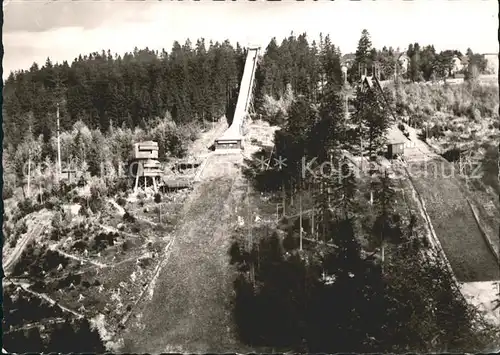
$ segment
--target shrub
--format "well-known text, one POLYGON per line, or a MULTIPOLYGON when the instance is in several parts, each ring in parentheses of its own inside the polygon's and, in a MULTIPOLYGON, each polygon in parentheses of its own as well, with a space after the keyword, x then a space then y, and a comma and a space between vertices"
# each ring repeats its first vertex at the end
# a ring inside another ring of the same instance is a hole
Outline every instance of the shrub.
POLYGON ((78 229, 74 231, 74 236, 78 238, 82 237, 83 235, 83 231, 80 229, 78 229))
POLYGON ((101 196, 103 195, 98 195, 94 193, 93 192, 88 201, 89 208, 92 212, 96 213, 101 210, 102 210, 103 206, 103 202, 101 196))
POLYGON ((42 266, 45 271, 50 271, 58 267, 59 263, 60 264, 64 267, 68 265, 69 261, 68 258, 65 257, 56 252, 51 250, 47 250, 43 258, 43 264, 42 266))
POLYGON ((118 179, 113 182, 110 187, 109 187, 107 192, 109 196, 113 196, 120 193, 127 192, 129 188, 129 180, 125 178, 126 179, 121 178, 123 179, 118 179))
POLYGON ((137 220, 136 219, 134 216, 132 216, 127 210, 123 216, 123 220, 126 222, 133 223, 137 220))
POLYGON ((4 183, 3 192, 3 199, 5 200, 9 198, 13 197, 14 193, 14 188, 13 190, 12 186, 6 186, 4 183))
POLYGON ((443 127, 440 125, 438 124, 429 129, 428 136, 428 138, 439 138, 444 136, 443 130, 444 131, 443 127))
POLYGON ((63 214, 61 211, 57 211, 54 215, 51 222, 51 226, 53 227, 53 232, 57 232, 59 235, 59 233, 63 226, 63 220, 64 222, 63 214))
POLYGON ((161 201, 161 194, 157 193, 156 195, 155 193, 154 199, 155 203, 160 203, 161 201))
POLYGON ((18 203, 18 207, 21 215, 24 216, 25 216, 35 211, 37 207, 37 206, 33 204, 32 200, 28 199, 27 199, 18 203))
POLYGON ((472 112, 472 117, 477 123, 480 119, 481 121, 481 113, 479 109, 478 108, 474 108, 472 112))
POLYGON ((131 231, 136 234, 140 232, 140 227, 136 224, 135 224, 131 227, 131 231))
POLYGON ((127 202, 125 198, 121 197, 117 199, 118 206, 119 205, 123 207, 125 206, 127 202))
POLYGON ((444 158, 451 162, 457 161, 460 157, 461 153, 460 149, 456 148, 452 148, 441 155, 444 157, 444 158))
POLYGON ((116 234, 112 233, 100 233, 95 237, 93 245, 93 249, 97 251, 101 251, 105 249, 109 246, 113 246, 117 237, 116 234))
POLYGON ((26 221, 22 221, 19 227, 18 232, 19 234, 23 234, 27 233, 28 229, 27 226, 26 221))
POLYGON ((87 281, 83 281, 82 283, 82 287, 87 288, 91 287, 90 286, 90 283, 87 281))
POLYGON ((90 187, 90 191, 92 195, 97 195, 101 197, 107 195, 108 189, 105 182, 103 178, 96 177, 92 177, 89 182, 90 187))
POLYGON ((83 252, 86 248, 87 250, 87 244, 82 240, 78 240, 72 245, 72 249, 79 250, 77 251, 83 252))
POLYGON ((55 241, 59 241, 60 239, 61 234, 59 230, 58 229, 54 229, 51 231, 50 240, 55 241))
POLYGON ((122 249, 123 251, 127 251, 129 250, 131 246, 131 242, 129 240, 125 240, 127 241, 124 241, 122 245, 122 249))
POLYGON ((423 112, 428 115, 430 115, 434 114, 434 109, 430 104, 426 104, 423 109, 423 112))
POLYGON ((86 186, 87 182, 87 180, 86 180, 84 175, 82 175, 79 180, 77 184, 78 187, 82 187, 86 186))
POLYGON ((84 217, 89 217, 90 215, 89 210, 86 204, 87 203, 83 204, 79 211, 79 215, 83 216, 84 217))
POLYGON ((43 205, 46 209, 51 210, 57 208, 60 203, 60 200, 56 197, 53 196, 43 202, 45 203, 43 205))

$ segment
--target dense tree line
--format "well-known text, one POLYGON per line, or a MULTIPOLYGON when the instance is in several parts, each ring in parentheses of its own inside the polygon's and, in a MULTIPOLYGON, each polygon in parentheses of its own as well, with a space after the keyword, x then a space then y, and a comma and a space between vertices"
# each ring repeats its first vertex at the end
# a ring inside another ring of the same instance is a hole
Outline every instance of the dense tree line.
POLYGON ((467 62, 461 64, 464 67, 454 68, 453 58, 456 57, 462 60, 463 56, 459 50, 445 50, 438 53, 432 45, 421 47, 418 43, 410 44, 406 53, 410 59, 408 70, 404 76, 414 82, 434 80, 439 79, 443 79, 456 74, 465 74, 465 79, 474 79, 480 74, 486 72, 487 62, 483 55, 475 53, 468 47, 466 54, 467 62))
MULTIPOLYGON (((4 93, 4 116, 5 144, 18 145, 29 131, 35 137, 42 135, 45 143, 56 134, 56 105, 60 103, 61 130, 70 130, 76 121, 81 121, 90 129, 98 129, 104 133, 111 127, 144 128, 154 117, 164 117, 168 111, 176 124, 215 119, 226 113, 229 103, 235 100, 244 64, 244 50, 237 44, 235 49, 228 41, 206 44, 204 39, 199 39, 194 46, 188 39, 184 45, 175 42, 170 52, 135 48, 133 52, 122 55, 112 54, 109 50, 81 55, 70 64, 66 61, 54 64, 49 57, 43 65, 34 63, 29 70, 22 70, 11 73, 5 82, 4 93)), ((332 44, 328 35, 320 38, 320 42, 309 43, 305 34, 297 36, 291 35, 279 44, 274 37, 266 49, 256 75, 256 100, 260 103, 266 94, 278 99, 285 94, 287 86, 291 85, 294 92, 315 100, 325 82, 340 84, 340 50, 332 44)))
MULTIPOLYGON (((170 53, 136 49, 122 56, 105 52, 80 56, 71 63, 53 64, 49 58, 42 67, 35 63, 30 69, 11 73, 5 83, 4 93, 5 169, 7 196, 20 184, 26 184, 27 161, 31 161, 34 186, 48 188, 54 184, 55 164, 57 157, 56 124, 56 108, 59 103, 61 127, 61 152, 63 165, 73 163, 72 167, 95 176, 105 170, 115 176, 120 174, 119 164, 127 161, 132 142, 144 139, 159 141, 160 159, 184 154, 187 141, 195 136, 201 122, 219 117, 225 113, 231 113, 231 106, 235 106, 244 63, 244 50, 238 45, 234 49, 227 40, 221 44, 211 42, 207 49, 203 39, 199 39, 193 49, 189 39, 183 46, 175 42, 170 53)), ((286 99, 287 93, 293 92, 312 102, 319 100, 327 85, 332 89, 341 87, 340 51, 331 42, 329 36, 321 36, 318 44, 308 42, 304 33, 297 37, 292 34, 278 46, 273 38, 264 53, 256 75, 255 108, 262 114, 265 99, 286 99)))
POLYGON ((230 105, 235 105, 235 99, 244 64, 244 51, 238 44, 235 49, 229 42, 205 44, 204 39, 199 39, 194 47, 188 39, 184 45, 174 42, 171 52, 135 48, 133 52, 122 55, 112 55, 110 51, 80 56, 70 64, 66 62, 53 64, 49 57, 43 66, 34 63, 30 69, 11 73, 5 82, 3 115, 4 119, 4 163, 7 198, 19 184, 26 184, 27 162, 31 161, 32 186, 48 189, 55 183, 55 162, 57 158, 56 123, 56 110, 59 103, 61 129, 61 157, 64 168, 71 162, 71 168, 94 175, 100 175, 105 169, 107 178, 124 173, 121 164, 127 163, 133 142, 149 139, 159 142, 160 159, 164 160, 171 156, 182 156, 185 152, 186 144, 195 137, 203 122, 218 119, 231 110, 230 105))
MULTIPOLYGON (((205 39, 198 39, 194 46, 188 39, 183 46, 175 41, 170 52, 135 48, 133 52, 122 55, 112 54, 109 50, 81 55, 70 64, 66 61, 53 64, 49 57, 42 66, 34 62, 29 70, 22 70, 11 73, 5 82, 4 95, 4 119, 5 143, 17 146, 30 130, 35 137, 42 135, 46 143, 55 133, 55 118, 56 104, 60 103, 61 124, 63 130, 69 130, 75 122, 80 120, 91 129, 98 129, 105 133, 110 126, 145 127, 150 120, 156 117, 163 117, 169 111, 177 124, 218 118, 227 111, 229 103, 235 99, 244 64, 244 50, 237 44, 235 49, 228 41, 205 44, 205 39)), ((319 44, 315 41, 309 42, 305 33, 296 37, 293 33, 278 45, 276 38, 272 39, 266 49, 256 75, 256 107, 260 108, 266 95, 279 99, 284 95, 289 84, 295 93, 316 102, 326 83, 335 84, 338 88, 341 84, 340 51, 331 41, 328 35, 320 37, 319 44)), ((460 51, 450 50, 437 53, 433 46, 422 47, 417 42, 408 46, 407 54, 411 61, 406 76, 413 81, 446 77, 450 73, 453 55, 461 56, 460 51)), ((397 55, 393 49, 385 47, 379 51, 372 47, 370 36, 367 30, 363 30, 349 74, 350 81, 359 79, 359 68, 366 68, 370 75, 373 63, 379 67, 382 79, 392 78, 398 66, 397 55)), ((474 53, 469 48, 466 54, 469 59, 468 65, 463 71, 471 77, 485 71, 486 62, 483 56, 474 53)))
POLYGON ((464 57, 459 50, 444 50, 440 52, 436 51, 433 45, 422 46, 418 43, 410 43, 407 49, 401 52, 390 47, 388 48, 384 46, 382 50, 378 50, 372 46, 370 35, 367 30, 363 30, 355 54, 355 58, 348 72, 351 83, 357 80, 364 74, 366 68, 367 75, 372 75, 374 65, 378 68, 380 78, 383 80, 393 79, 395 74, 399 74, 404 78, 413 82, 443 79, 456 74, 465 74, 465 79, 474 79, 480 74, 485 73, 487 68, 487 62, 483 55, 473 52, 469 47, 465 54, 466 60, 460 68, 454 68, 453 59, 456 55, 461 61, 464 57), (404 70, 398 58, 404 54, 408 55, 409 60, 408 67, 404 70))
POLYGON ((266 94, 277 100, 285 95, 289 85, 295 94, 302 95, 311 100, 316 100, 321 93, 322 89, 327 82, 340 87, 341 82, 340 59, 340 50, 331 41, 329 35, 320 35, 319 44, 315 41, 309 43, 305 33, 301 34, 297 37, 292 34, 278 45, 276 38, 272 39, 265 50, 262 60, 256 73, 256 93, 257 107, 261 106, 266 94))
POLYGON ((131 128, 144 127, 152 118, 165 116, 166 112, 170 112, 174 121, 178 123, 217 119, 226 112, 226 107, 238 86, 243 70, 243 50, 238 44, 235 49, 228 41, 205 44, 204 39, 199 39, 194 46, 188 39, 184 45, 175 42, 170 52, 135 48, 133 52, 119 55, 104 51, 78 57, 70 64, 66 61, 54 65, 49 57, 43 66, 34 63, 30 69, 11 73, 5 82, 4 95, 4 126, 6 143, 18 144, 30 129, 35 138, 42 134, 46 143, 55 132, 56 103, 60 103, 61 125, 62 130, 70 130, 76 121, 81 121, 91 129, 98 129, 105 133, 110 126, 131 128))

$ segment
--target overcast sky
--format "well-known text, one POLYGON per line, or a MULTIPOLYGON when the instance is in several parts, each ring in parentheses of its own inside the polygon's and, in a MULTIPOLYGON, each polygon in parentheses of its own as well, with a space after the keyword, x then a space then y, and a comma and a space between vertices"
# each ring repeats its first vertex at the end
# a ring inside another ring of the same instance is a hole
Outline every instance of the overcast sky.
POLYGON ((418 42, 422 45, 434 44, 437 50, 456 48, 464 52, 470 46, 474 52, 498 52, 498 0, 462 0, 458 1, 440 0, 427 0, 409 1, 387 0, 353 2, 346 0, 306 2, 286 1, 276 2, 256 1, 214 2, 210 0, 197 2, 108 0, 95 1, 83 0, 70 1, 66 0, 4 0, 4 13, 3 42, 5 54, 3 59, 4 79, 11 70, 28 69, 34 61, 42 64, 48 56, 55 62, 65 60, 72 61, 77 55, 107 49, 120 54, 135 48, 165 49, 169 51, 174 40, 183 43, 188 36, 194 43, 197 38, 220 40, 228 39, 234 43, 260 43, 265 47, 274 35, 280 41, 292 31, 296 34, 306 32, 311 39, 317 38, 320 32, 329 33, 333 43, 340 47, 343 53, 354 52, 363 27, 370 31, 374 47, 388 46, 406 48, 410 42, 418 42))

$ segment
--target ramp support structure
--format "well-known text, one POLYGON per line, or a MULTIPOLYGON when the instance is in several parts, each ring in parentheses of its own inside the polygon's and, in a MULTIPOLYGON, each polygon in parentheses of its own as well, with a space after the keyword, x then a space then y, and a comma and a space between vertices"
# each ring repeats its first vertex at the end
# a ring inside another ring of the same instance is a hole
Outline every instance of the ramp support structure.
POLYGON ((256 46, 249 46, 247 49, 247 53, 243 75, 240 86, 237 103, 232 123, 229 128, 225 131, 223 135, 215 140, 215 149, 241 149, 242 147, 243 125, 245 116, 248 112, 252 98, 252 93, 254 86, 255 75, 260 47, 256 46))

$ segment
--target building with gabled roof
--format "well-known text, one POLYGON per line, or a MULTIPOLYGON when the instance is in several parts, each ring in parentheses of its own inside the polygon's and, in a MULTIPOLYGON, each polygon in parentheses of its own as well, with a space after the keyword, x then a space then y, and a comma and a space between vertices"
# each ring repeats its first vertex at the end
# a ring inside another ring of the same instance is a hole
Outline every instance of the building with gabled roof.
POLYGON ((392 159, 394 156, 403 155, 404 151, 405 144, 408 142, 408 138, 402 133, 400 129, 395 126, 390 126, 387 132, 387 151, 388 157, 392 159))
POLYGON ((341 66, 345 66, 347 68, 351 68, 355 60, 355 54, 353 53, 350 53, 343 55, 340 60, 341 66))

